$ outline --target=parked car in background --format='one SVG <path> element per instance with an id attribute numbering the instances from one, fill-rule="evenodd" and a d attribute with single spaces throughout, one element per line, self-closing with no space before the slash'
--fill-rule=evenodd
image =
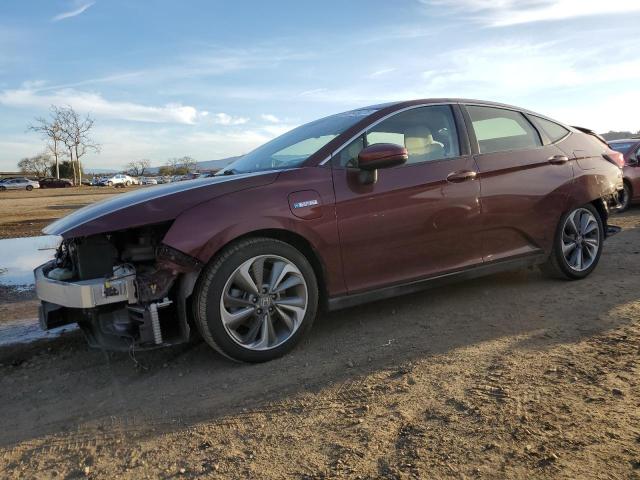
<path id="1" fill-rule="evenodd" d="M 17 178 L 6 179 L 0 182 L 0 191 L 7 190 L 19 190 L 23 189 L 29 191 L 36 189 L 41 187 L 38 181 L 31 180 L 24 177 L 15 177 Z"/>
<path id="2" fill-rule="evenodd" d="M 25 190 L 30 191 L 36 188 L 40 188 L 40 183 L 36 180 L 31 180 L 25 177 L 16 177 L 14 178 L 6 179 L 0 182 L 0 190 Z"/>
<path id="3" fill-rule="evenodd" d="M 323 118 L 287 132 L 230 164 L 215 177 L 140 190 L 85 207 L 45 227 L 44 233 L 63 236 L 55 259 L 35 269 L 36 291 L 42 303 L 40 324 L 46 329 L 77 322 L 92 346 L 126 350 L 172 345 L 189 341 L 194 325 L 211 347 L 237 361 L 262 362 L 281 356 L 292 349 L 309 331 L 319 310 L 346 307 L 449 282 L 534 265 L 552 276 L 574 281 L 585 278 L 597 267 L 609 229 L 608 214 L 624 184 L 618 154 L 590 130 L 565 125 L 539 114 L 512 106 L 473 100 L 432 99 L 376 105 Z"/>
<path id="4" fill-rule="evenodd" d="M 141 177 L 141 184 L 144 185 L 157 185 L 158 183 L 158 182 L 155 178 L 147 177 Z"/>
<path id="5" fill-rule="evenodd" d="M 99 184 L 104 186 L 127 187 L 131 185 L 138 184 L 136 180 L 132 177 L 126 174 L 117 174 L 109 177 L 104 177 L 100 180 Z"/>
<path id="6" fill-rule="evenodd" d="M 608 141 L 610 148 L 619 152 L 623 155 L 624 163 L 623 172 L 624 190 L 620 197 L 620 206 L 618 211 L 624 211 L 632 204 L 640 201 L 640 138 L 633 138 L 629 139 L 624 139 Z"/>
<path id="7" fill-rule="evenodd" d="M 202 177 L 202 174 L 199 172 L 192 172 L 185 174 L 182 178 L 182 180 L 192 180 L 197 179 Z"/>
<path id="8" fill-rule="evenodd" d="M 72 187 L 73 183 L 71 180 L 63 178 L 59 179 L 51 177 L 47 177 L 39 180 L 40 188 L 65 188 Z"/>

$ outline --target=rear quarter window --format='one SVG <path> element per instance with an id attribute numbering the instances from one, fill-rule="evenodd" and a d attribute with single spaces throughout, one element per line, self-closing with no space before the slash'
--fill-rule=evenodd
<path id="1" fill-rule="evenodd" d="M 560 140 L 565 137 L 570 133 L 569 130 L 564 127 L 563 126 L 552 121 L 535 116 L 531 115 L 529 117 L 537 128 L 546 136 L 550 143 L 554 143 Z"/>

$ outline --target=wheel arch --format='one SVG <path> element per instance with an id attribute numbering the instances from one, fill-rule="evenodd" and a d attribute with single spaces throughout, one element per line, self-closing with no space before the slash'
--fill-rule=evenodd
<path id="1" fill-rule="evenodd" d="M 279 240 L 292 246 L 301 252 L 310 263 L 316 276 L 319 289 L 319 304 L 324 309 L 328 305 L 327 278 L 327 274 L 325 265 L 319 252 L 313 246 L 309 240 L 299 233 L 284 229 L 278 228 L 264 228 L 251 231 L 238 236 L 230 240 L 220 247 L 212 256 L 209 262 L 214 262 L 225 249 L 234 244 L 250 238 L 269 238 Z"/>

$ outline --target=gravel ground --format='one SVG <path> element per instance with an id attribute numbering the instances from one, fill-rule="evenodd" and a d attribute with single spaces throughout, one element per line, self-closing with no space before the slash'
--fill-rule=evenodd
<path id="1" fill-rule="evenodd" d="M 600 264 L 592 276 L 578 283 L 548 280 L 535 269 L 502 274 L 325 315 L 315 325 L 310 339 L 287 357 L 262 365 L 241 365 L 227 361 L 199 342 L 177 348 L 128 355 L 89 350 L 78 331 L 51 340 L 0 348 L 0 477 L 9 478 L 388 478 L 602 478 L 619 479 L 640 478 L 640 208 L 613 219 L 626 229 L 607 241 Z M 35 305 L 31 297 L 15 298 L 7 292 L 1 302 L 23 307 L 23 314 Z"/>
<path id="2" fill-rule="evenodd" d="M 37 189 L 30 192 L 13 190 L 0 192 L 0 238 L 11 238 L 41 235 L 41 229 L 56 219 L 66 215 L 79 208 L 114 195 L 138 188 L 148 188 L 134 186 L 127 188 L 91 187 L 83 186 L 79 187 L 48 189 Z"/>

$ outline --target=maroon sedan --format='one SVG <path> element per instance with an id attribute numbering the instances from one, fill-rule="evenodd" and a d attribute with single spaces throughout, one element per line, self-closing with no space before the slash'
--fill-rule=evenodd
<path id="1" fill-rule="evenodd" d="M 624 211 L 633 203 L 640 201 L 640 138 L 633 138 L 631 139 L 625 139 L 610 141 L 609 146 L 614 150 L 620 152 L 623 156 L 624 164 L 623 171 L 624 189 L 620 199 L 620 204 L 619 211 Z"/>
<path id="2" fill-rule="evenodd" d="M 91 345 L 113 349 L 148 348 L 188 341 L 196 329 L 212 347 L 233 360 L 264 362 L 288 352 L 308 333 L 320 308 L 334 309 L 385 298 L 448 282 L 536 264 L 552 276 L 573 280 L 584 278 L 596 268 L 608 230 L 608 207 L 617 205 L 617 194 L 623 187 L 622 172 L 615 153 L 591 131 L 564 125 L 541 115 L 510 106 L 473 100 L 431 99 L 372 106 L 327 117 L 296 128 L 235 161 L 214 177 L 140 190 L 83 208 L 45 228 L 44 232 L 63 237 L 55 259 L 35 270 L 37 294 L 42 301 L 41 324 L 46 329 L 72 322 L 78 322 Z"/>

